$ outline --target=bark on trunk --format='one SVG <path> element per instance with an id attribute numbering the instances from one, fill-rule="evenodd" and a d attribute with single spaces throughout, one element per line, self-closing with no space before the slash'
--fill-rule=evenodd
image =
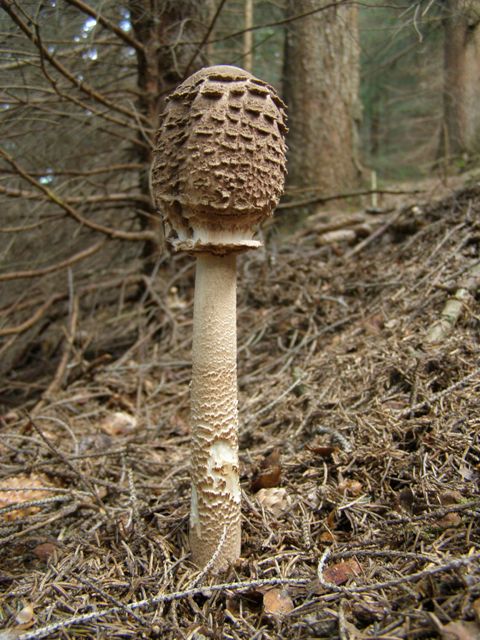
<path id="1" fill-rule="evenodd" d="M 447 0 L 444 21 L 444 119 L 441 133 L 440 154 L 448 163 L 455 158 L 478 151 L 480 139 L 480 0 Z"/>
<path id="2" fill-rule="evenodd" d="M 331 194 L 355 186 L 361 178 L 357 158 L 357 124 L 360 116 L 359 89 L 359 56 L 357 10 L 356 6 L 339 6 L 327 9 L 289 23 L 287 27 L 285 57 L 285 79 L 284 92 L 289 111 L 289 133 L 287 140 L 289 151 L 288 188 L 303 189 L 302 195 L 310 196 L 309 188 L 315 189 L 315 193 Z M 293 17 L 319 7 L 319 0 L 287 0 L 287 17 Z"/>

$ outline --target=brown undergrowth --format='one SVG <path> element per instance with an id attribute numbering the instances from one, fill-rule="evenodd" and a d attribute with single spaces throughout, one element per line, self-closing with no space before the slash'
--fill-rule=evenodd
<path id="1" fill-rule="evenodd" d="M 427 344 L 428 331 L 480 257 L 480 188 L 457 191 L 440 202 L 409 205 L 378 215 L 350 242 L 322 243 L 323 214 L 318 214 L 286 245 L 271 238 L 268 249 L 239 258 L 239 370 L 242 483 L 244 491 L 242 560 L 223 577 L 198 574 L 189 561 L 186 532 L 189 508 L 188 425 L 193 268 L 190 258 L 174 257 L 150 285 L 149 303 L 133 309 L 124 332 L 135 326 L 137 341 L 113 362 L 89 367 L 73 383 L 33 406 L 20 407 L 1 418 L 0 530 L 0 638 L 188 638 L 192 639 L 429 638 L 475 639 L 480 635 L 480 359 L 479 286 L 475 281 L 451 330 L 438 344 Z M 120 334 L 125 317 L 108 320 Z"/>

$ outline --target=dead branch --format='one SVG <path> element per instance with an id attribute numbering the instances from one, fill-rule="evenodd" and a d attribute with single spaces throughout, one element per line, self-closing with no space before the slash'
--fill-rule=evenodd
<path id="1" fill-rule="evenodd" d="M 81 577 L 77 575 L 77 580 L 88 587 L 90 589 L 100 594 L 103 598 L 129 615 L 145 628 L 149 627 L 148 626 L 148 622 L 140 615 L 136 613 L 131 610 L 119 600 L 91 581 Z"/>
<path id="2" fill-rule="evenodd" d="M 113 102 L 97 91 L 85 81 L 77 79 L 74 74 L 70 71 L 55 58 L 41 42 L 37 34 L 32 30 L 28 26 L 13 9 L 13 4 L 12 0 L 2 0 L 1 5 L 8 14 L 12 20 L 23 32 L 27 37 L 38 49 L 49 63 L 64 77 L 77 88 L 88 96 L 112 110 L 126 115 L 134 121 L 139 117 L 148 124 L 147 119 L 141 114 L 136 114 L 125 107 Z"/>
<path id="3" fill-rule="evenodd" d="M 0 337 L 10 336 L 14 337 L 28 330 L 32 327 L 43 317 L 50 307 L 57 302 L 64 300 L 68 297 L 68 292 L 52 295 L 46 302 L 37 309 L 29 319 L 18 325 L 2 328 L 0 328 Z M 144 277 L 143 275 L 125 277 L 99 283 L 90 284 L 80 288 L 79 293 L 80 296 L 90 293 L 97 290 L 112 288 L 128 284 L 133 285 L 142 282 Z M 16 304 L 5 309 L 1 314 L 8 317 L 13 311 L 17 311 L 31 307 L 36 306 L 42 298 L 38 298 L 23 303 L 20 305 Z M 7 347 L 3 346 L 2 351 Z"/>
<path id="4" fill-rule="evenodd" d="M 167 603 L 190 598 L 197 595 L 204 595 L 227 591 L 237 592 L 254 590 L 260 588 L 288 585 L 306 585 L 310 581 L 300 578 L 271 578 L 273 579 L 256 580 L 218 584 L 209 586 L 202 586 L 182 591 L 160 595 L 119 607 L 114 607 L 71 617 L 57 623 L 53 623 L 42 628 L 20 635 L 17 640 L 38 640 L 75 624 L 84 623 L 120 613 L 126 610 L 133 611 L 141 609 L 147 609 L 162 603 Z"/>
<path id="5" fill-rule="evenodd" d="M 0 71 L 7 71 L 21 68 L 25 66 L 29 66 L 37 62 L 37 56 L 29 54 L 27 58 L 26 51 L 16 52 L 21 53 L 24 58 L 20 60 L 2 65 L 0 65 Z M 80 45 L 69 48 L 69 54 L 77 54 L 84 51 L 85 45 L 86 44 L 82 43 Z M 98 38 L 96 41 L 96 46 L 107 46 L 112 43 L 106 38 Z M 51 41 L 55 44 L 64 44 L 66 41 Z M 58 53 L 59 57 L 61 57 L 63 53 Z M 69 41 L 68 44 L 72 44 Z"/>
<path id="6" fill-rule="evenodd" d="M 461 503 L 434 509 L 420 515 L 409 515 L 406 517 L 397 517 L 394 519 L 389 519 L 384 522 L 385 525 L 392 525 L 396 526 L 409 523 L 431 521 L 437 521 L 447 515 L 453 513 L 469 512 L 477 513 L 480 508 L 480 499 L 475 499 Z M 392 553 L 391 551 L 387 553 Z"/>
<path id="7" fill-rule="evenodd" d="M 198 47 L 188 62 L 186 66 L 185 70 L 183 74 L 183 79 L 186 79 L 188 77 L 190 70 L 196 59 L 201 52 L 203 48 L 207 43 L 210 35 L 226 3 L 226 0 L 221 0 L 211 20 L 204 37 L 200 43 L 199 43 Z"/>
<path id="8" fill-rule="evenodd" d="M 471 296 L 480 286 L 480 262 L 469 269 L 466 276 L 460 284 L 453 296 L 448 299 L 438 319 L 432 324 L 427 332 L 425 340 L 427 345 L 440 344 L 452 332 L 467 302 Z"/>
<path id="9" fill-rule="evenodd" d="M 49 450 L 73 472 L 84 485 L 102 511 L 105 511 L 105 506 L 101 499 L 100 499 L 96 490 L 90 479 L 81 472 L 78 469 L 63 452 L 58 449 L 45 435 L 38 425 L 34 421 L 29 415 L 29 424 L 38 434 Z M 36 416 L 36 420 L 40 420 L 44 416 Z"/>
<path id="10" fill-rule="evenodd" d="M 342 6 L 350 6 L 358 3 L 347 0 L 338 0 L 305 12 L 277 21 L 255 25 L 247 29 L 243 29 L 229 34 L 226 36 L 220 37 L 205 41 L 197 42 L 186 42 L 184 41 L 177 43 L 181 45 L 186 45 L 197 44 L 202 46 L 225 41 L 243 35 L 249 31 L 255 31 L 272 27 L 283 26 L 292 22 L 306 18 L 316 13 L 330 9 L 335 8 L 337 9 Z"/>
<path id="11" fill-rule="evenodd" d="M 26 279 L 38 277 L 62 270 L 75 264 L 93 255 L 106 245 L 107 241 L 104 239 L 85 249 L 72 256 L 71 258 L 64 260 L 54 265 L 36 270 L 27 270 L 0 274 L 0 282 L 22 279 Z"/>
<path id="12" fill-rule="evenodd" d="M 398 219 L 403 213 L 403 209 L 400 209 L 393 215 L 380 227 L 358 244 L 351 250 L 345 255 L 346 259 L 349 259 L 355 255 L 359 253 L 369 245 L 375 240 L 386 232 Z"/>
<path id="13" fill-rule="evenodd" d="M 37 500 L 20 501 L 5 507 L 0 508 L 0 516 L 18 510 L 22 510 L 38 506 L 46 506 L 54 503 L 63 502 L 68 502 L 72 500 L 71 495 L 60 494 L 62 495 L 55 495 L 51 497 Z M 56 488 L 49 487 L 49 491 L 56 491 Z M 16 488 L 11 491 L 18 491 L 18 489 Z M 32 490 L 39 490 L 41 489 L 35 488 Z M 1 488 L 0 491 L 4 491 Z"/>
<path id="14" fill-rule="evenodd" d="M 72 218 L 81 224 L 93 230 L 118 239 L 133 241 L 150 241 L 156 243 L 157 239 L 156 234 L 150 231 L 134 232 L 127 232 L 107 227 L 96 223 L 86 218 L 66 202 L 57 194 L 51 189 L 35 179 L 15 161 L 13 157 L 4 150 L 0 148 L 0 154 L 11 166 L 15 168 L 18 174 L 40 191 L 52 202 L 61 208 Z"/>
<path id="15" fill-rule="evenodd" d="M 79 312 L 79 299 L 77 294 L 73 299 L 68 329 L 64 338 L 63 351 L 61 358 L 54 376 L 52 380 L 44 394 L 44 397 L 47 398 L 60 388 L 61 388 L 64 382 L 65 374 L 74 342 Z"/>
<path id="16" fill-rule="evenodd" d="M 350 192 L 334 194 L 326 196 L 322 196 L 301 200 L 280 203 L 277 207 L 278 210 L 288 209 L 306 206 L 314 204 L 322 204 L 330 201 L 370 195 L 376 194 L 395 195 L 414 195 L 424 193 L 424 190 L 412 190 L 376 189 L 375 190 L 369 189 Z"/>
<path id="17" fill-rule="evenodd" d="M 87 203 L 85 204 L 98 203 L 123 202 L 127 205 L 130 203 L 137 203 L 146 204 L 151 206 L 151 199 L 141 194 L 112 193 L 105 195 L 81 196 L 73 196 L 64 198 L 63 201 L 68 204 L 78 204 Z M 0 193 L 12 198 L 20 198 L 30 200 L 43 200 L 42 195 L 31 191 L 20 190 L 7 188 L 0 185 Z"/>
<path id="18" fill-rule="evenodd" d="M 144 165 L 137 163 L 123 163 L 105 167 L 100 167 L 88 170 L 72 170 L 56 169 L 47 175 L 54 177 L 59 176 L 86 177 L 104 174 L 105 173 L 110 173 L 118 171 L 122 172 L 127 171 L 136 171 L 144 169 Z M 43 177 L 47 173 L 46 169 L 42 171 L 29 171 L 30 175 L 36 177 Z M 14 169 L 4 169 L 4 174 L 15 174 Z"/>
<path id="19" fill-rule="evenodd" d="M 96 116 L 107 121 L 118 125 L 123 128 L 128 128 L 132 126 L 130 122 L 122 120 L 108 113 L 100 111 L 92 105 L 87 104 L 70 93 L 72 92 L 65 92 L 61 90 L 58 84 L 47 70 L 44 54 L 45 48 L 42 42 L 39 29 L 37 25 L 35 25 L 38 50 L 41 68 L 45 77 L 50 84 L 54 92 L 62 99 L 68 102 L 71 102 L 86 112 L 90 111 Z"/>
<path id="20" fill-rule="evenodd" d="M 45 527 L 53 522 L 63 519 L 77 511 L 81 503 L 75 502 L 68 505 L 48 518 L 29 526 L 24 527 L 17 532 L 0 539 L 0 546 L 3 546 L 14 540 L 25 536 L 34 531 Z"/>
<path id="21" fill-rule="evenodd" d="M 0 233 L 19 233 L 29 231 L 42 226 L 45 224 L 61 219 L 63 216 L 63 214 L 58 214 L 56 215 L 51 215 L 35 223 L 13 227 L 0 227 Z"/>
<path id="22" fill-rule="evenodd" d="M 333 584 L 324 580 L 323 575 L 323 567 L 329 555 L 330 548 L 327 548 L 320 559 L 318 564 L 317 575 L 320 586 L 328 592 L 330 591 L 350 595 L 372 591 L 378 591 L 410 582 L 415 582 L 421 580 L 422 578 L 436 575 L 440 573 L 446 573 L 471 564 L 477 563 L 480 559 L 480 554 L 474 554 L 454 559 L 442 565 L 424 569 L 411 574 L 397 577 L 386 581 L 363 585 L 358 587 L 344 587 Z"/>
<path id="23" fill-rule="evenodd" d="M 130 34 L 119 27 L 81 0 L 67 0 L 67 3 L 79 9 L 84 13 L 94 18 L 101 25 L 111 31 L 127 44 L 127 45 L 132 47 L 141 53 L 145 53 L 145 49 L 143 45 Z"/>
<path id="24" fill-rule="evenodd" d="M 65 296 L 61 294 L 55 294 L 48 299 L 29 319 L 18 325 L 0 329 L 0 337 L 23 333 L 35 325 L 51 306 L 56 302 Z"/>
<path id="25" fill-rule="evenodd" d="M 396 416 L 399 418 L 403 418 L 408 417 L 417 411 L 425 409 L 452 393 L 463 387 L 468 382 L 480 373 L 480 369 L 474 369 L 465 377 L 451 385 L 447 388 L 435 394 L 429 398 L 397 413 Z"/>

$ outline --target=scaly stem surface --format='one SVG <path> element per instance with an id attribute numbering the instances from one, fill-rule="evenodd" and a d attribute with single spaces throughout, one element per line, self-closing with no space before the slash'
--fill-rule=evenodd
<path id="1" fill-rule="evenodd" d="M 223 537 L 223 542 L 215 562 L 215 569 L 225 568 L 229 562 L 234 562 L 240 556 L 240 517 L 241 495 L 239 482 L 238 453 L 236 307 L 236 255 L 219 256 L 201 253 L 197 258 L 194 307 L 191 402 L 192 456 L 192 497 L 190 521 L 190 539 L 193 561 L 203 568 L 217 551 Z"/>

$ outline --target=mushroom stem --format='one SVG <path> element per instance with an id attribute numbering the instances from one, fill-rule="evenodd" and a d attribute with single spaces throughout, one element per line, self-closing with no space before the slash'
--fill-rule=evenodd
<path id="1" fill-rule="evenodd" d="M 237 381 L 236 360 L 236 258 L 234 254 L 222 256 L 203 253 L 197 256 L 194 302 L 194 317 L 192 363 L 191 408 L 191 423 L 193 447 L 192 460 L 192 496 L 190 522 L 190 539 L 193 561 L 203 568 L 216 553 L 215 568 L 222 569 L 239 557 L 241 536 L 240 523 L 241 494 L 239 480 L 238 453 Z"/>

